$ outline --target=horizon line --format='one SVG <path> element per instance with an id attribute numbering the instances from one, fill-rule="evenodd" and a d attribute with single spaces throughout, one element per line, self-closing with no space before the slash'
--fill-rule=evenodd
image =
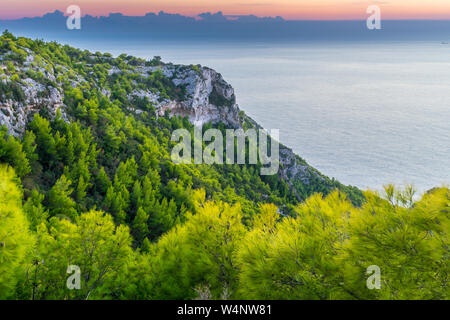
<path id="1" fill-rule="evenodd" d="M 267 16 L 252 14 L 225 14 L 221 11 L 213 12 L 209 11 L 201 12 L 195 15 L 191 15 L 161 10 L 157 12 L 150 11 L 146 12 L 141 15 L 128 15 L 121 12 L 110 12 L 105 15 L 94 15 L 87 13 L 81 16 L 83 18 L 88 16 L 94 18 L 106 18 L 115 14 L 119 14 L 125 17 L 144 17 L 148 14 L 153 14 L 158 16 L 161 13 L 172 15 L 179 15 L 184 17 L 197 19 L 198 21 L 202 21 L 200 15 L 206 13 L 213 14 L 217 14 L 221 13 L 224 17 L 246 17 L 253 16 L 262 19 L 266 18 L 271 19 L 275 19 L 280 18 L 285 21 L 314 21 L 321 22 L 334 21 L 338 22 L 353 21 L 365 21 L 365 18 L 350 18 L 346 19 L 340 18 L 333 19 L 327 18 L 319 19 L 321 18 L 300 18 L 296 19 L 288 18 L 279 15 L 273 16 Z M 70 16 L 67 13 L 56 8 L 55 10 L 46 12 L 41 15 L 29 16 L 24 16 L 12 18 L 4 18 L 0 16 L 0 20 L 5 21 L 12 21 L 26 19 L 42 18 L 47 15 L 59 12 L 66 16 Z M 402 18 L 387 18 L 382 20 L 387 21 L 450 21 L 450 17 L 446 18 L 416 18 L 406 17 Z M 231 18 L 229 21 L 233 21 Z"/>

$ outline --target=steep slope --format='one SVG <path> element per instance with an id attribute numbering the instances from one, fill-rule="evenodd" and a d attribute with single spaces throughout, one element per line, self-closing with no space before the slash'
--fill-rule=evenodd
<path id="1" fill-rule="evenodd" d="M 131 142 L 126 136 L 130 133 L 122 127 L 129 125 L 143 125 L 150 138 L 158 140 L 160 156 L 155 156 L 159 161 L 167 161 L 170 150 L 170 131 L 180 127 L 192 129 L 192 125 L 208 127 L 212 125 L 224 128 L 260 128 L 258 124 L 242 112 L 237 104 L 233 88 L 215 71 L 206 67 L 165 64 L 157 57 L 150 61 L 124 55 L 114 59 L 111 55 L 78 50 L 67 46 L 15 37 L 5 31 L 0 44 L 0 125 L 6 126 L 7 132 L 21 140 L 30 128 L 37 136 L 39 132 L 32 123 L 35 114 L 49 121 L 53 137 L 65 135 L 68 129 L 58 132 L 61 120 L 69 126 L 80 122 L 83 129 L 93 133 L 93 140 L 100 149 L 87 151 L 97 153 L 110 152 L 109 158 L 90 162 L 91 174 L 84 177 L 83 183 L 88 183 L 87 194 L 96 188 L 95 183 L 85 181 L 96 176 L 101 166 L 105 167 L 109 180 L 113 181 L 120 163 L 142 158 L 143 141 L 137 141 L 140 152 L 128 152 L 124 144 Z M 355 204 L 360 204 L 363 198 L 361 192 L 356 188 L 345 186 L 324 176 L 285 146 L 280 147 L 280 169 L 276 177 L 258 177 L 253 166 L 213 166 L 210 170 L 203 167 L 183 168 L 196 182 L 190 184 L 194 188 L 200 187 L 228 198 L 220 189 L 236 192 L 238 196 L 256 203 L 261 200 L 276 203 L 289 213 L 289 206 L 305 199 L 314 192 L 328 193 L 336 187 L 347 193 Z M 34 181 L 48 181 L 44 189 L 51 187 L 61 175 L 52 173 L 52 178 L 36 177 L 36 170 L 32 170 Z M 221 186 L 212 187 L 205 177 L 212 173 L 211 170 Z M 252 178 L 242 182 L 242 170 L 249 171 Z M 44 170 L 51 168 L 42 162 L 43 150 L 39 156 L 39 161 Z M 125 124 L 115 127 L 107 124 L 123 120 Z M 79 175 L 74 174 L 72 178 L 74 185 L 79 184 Z M 154 168 L 160 174 L 165 168 Z M 171 194 L 166 194 L 167 201 L 171 200 Z M 120 141 L 118 145 L 113 145 L 115 141 Z M 230 179 L 230 169 L 234 173 Z M 100 200 L 90 202 L 100 204 Z M 167 185 L 168 178 L 162 184 Z M 9 157 L 3 156 L 5 162 Z"/>

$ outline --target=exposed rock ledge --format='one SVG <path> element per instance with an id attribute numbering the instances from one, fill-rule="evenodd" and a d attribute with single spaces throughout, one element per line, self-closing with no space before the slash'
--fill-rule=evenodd
<path id="1" fill-rule="evenodd" d="M 243 128 L 245 123 L 256 128 L 261 128 L 257 123 L 240 111 L 232 86 L 226 82 L 220 74 L 210 68 L 195 66 L 185 66 L 169 64 L 165 64 L 159 67 L 151 67 L 139 66 L 135 67 L 135 71 L 146 77 L 151 75 L 156 69 L 160 68 L 164 75 L 172 81 L 176 87 L 183 88 L 186 93 L 184 99 L 180 101 L 161 99 L 159 93 L 148 90 L 133 91 L 128 97 L 136 96 L 145 97 L 156 106 L 157 116 L 163 116 L 167 111 L 172 116 L 187 116 L 192 124 L 201 125 L 209 122 L 216 123 L 221 122 L 233 128 Z M 21 135 L 24 131 L 26 124 L 40 108 L 45 107 L 51 116 L 55 116 L 59 108 L 64 119 L 68 121 L 65 110 L 63 93 L 61 89 L 49 86 L 45 87 L 31 79 L 25 79 L 20 83 L 25 95 L 24 101 L 6 101 L 0 102 L 0 125 L 6 125 L 10 133 L 16 136 Z M 325 180 L 325 177 L 298 156 L 294 154 L 292 150 L 280 145 L 280 165 L 279 176 L 288 183 L 298 198 L 302 200 L 297 191 L 297 185 L 309 185 L 314 180 Z M 44 65 L 38 70 L 44 73 L 49 80 L 54 82 L 58 76 L 45 70 L 45 60 Z M 31 68 L 34 56 L 30 53 L 24 68 Z M 12 80 L 4 75 L 0 81 L 7 83 Z M 100 87 L 102 94 L 109 96 L 111 92 Z M 74 82 L 73 87 L 84 80 L 78 75 L 78 80 Z M 112 68 L 109 73 L 121 72 L 120 70 Z M 6 67 L 2 62 L 0 56 L 0 69 Z M 137 113 L 146 112 L 142 110 L 133 110 Z M 42 91 L 46 92 L 43 98 Z"/>

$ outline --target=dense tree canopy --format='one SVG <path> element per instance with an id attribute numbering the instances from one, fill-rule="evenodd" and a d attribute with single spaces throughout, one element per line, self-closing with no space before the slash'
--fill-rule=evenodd
<path id="1" fill-rule="evenodd" d="M 22 195 L 12 169 L 4 166 L 0 169 L 2 200 L 0 207 L 2 218 L 0 226 L 2 284 L 0 292 L 2 298 L 53 299 L 187 299 L 202 298 L 225 299 L 231 298 L 248 299 L 448 299 L 449 249 L 448 232 L 449 228 L 450 190 L 446 188 L 435 189 L 424 195 L 421 200 L 414 202 L 408 189 L 400 192 L 388 187 L 385 198 L 373 192 L 366 192 L 367 203 L 360 207 L 354 207 L 343 194 L 337 191 L 325 197 L 318 194 L 297 206 L 295 217 L 281 217 L 276 206 L 269 204 L 260 205 L 257 213 L 248 225 L 243 222 L 241 205 L 205 200 L 205 191 L 199 190 L 192 195 L 196 214 L 186 213 L 184 223 L 178 223 L 152 244 L 145 237 L 140 248 L 133 250 L 130 229 L 123 225 L 116 225 L 111 215 L 96 211 L 83 212 L 71 222 L 67 216 L 56 216 L 47 220 L 42 217 L 35 231 L 31 231 L 21 203 Z M 367 286 L 367 271 L 370 266 L 379 266 L 381 273 L 380 290 L 370 290 Z M 68 266 L 79 266 L 81 287 L 78 291 L 67 288 Z M 133 226 L 137 225 L 142 218 L 137 215 Z M 389 191 L 396 192 L 392 198 Z"/>

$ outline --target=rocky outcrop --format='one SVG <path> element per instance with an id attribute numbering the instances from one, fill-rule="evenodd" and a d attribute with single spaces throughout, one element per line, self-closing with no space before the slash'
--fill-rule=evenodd
<path id="1" fill-rule="evenodd" d="M 52 117 L 56 116 L 57 110 L 61 110 L 63 118 L 68 121 L 63 108 L 63 98 L 61 93 L 57 89 L 52 87 L 47 89 L 49 96 L 44 98 L 38 96 L 42 89 L 39 85 L 32 87 L 30 84 L 32 80 L 30 79 L 25 79 L 27 80 L 23 86 L 23 90 L 25 94 L 25 101 L 21 102 L 15 101 L 11 99 L 0 103 L 0 125 L 5 125 L 8 129 L 9 133 L 15 136 L 20 136 L 24 131 L 28 121 L 32 120 L 34 114 L 44 108 L 46 108 L 50 116 Z"/>
<path id="2" fill-rule="evenodd" d="M 162 93 L 152 90 L 136 89 L 127 96 L 130 100 L 134 97 L 144 97 L 156 107 L 156 116 L 163 116 L 168 112 L 170 116 L 178 116 L 187 117 L 192 124 L 199 126 L 210 122 L 215 123 L 221 122 L 233 129 L 248 127 L 260 128 L 262 127 L 239 110 L 233 87 L 223 79 L 222 75 L 207 67 L 166 64 L 158 66 L 134 66 L 134 72 L 144 77 L 150 77 L 155 71 L 160 70 L 166 78 L 171 80 L 176 89 L 185 93 L 182 99 L 174 99 L 162 98 Z M 21 68 L 22 74 L 27 74 L 28 70 L 44 75 L 44 81 L 36 81 L 31 78 L 15 80 L 4 71 L 1 75 L 1 83 L 8 84 L 16 81 L 23 93 L 22 101 L 0 97 L 0 125 L 5 125 L 11 134 L 19 136 L 24 132 L 27 122 L 31 120 L 34 114 L 44 108 L 50 117 L 54 117 L 59 109 L 64 120 L 69 121 L 65 111 L 64 96 L 62 91 L 57 82 L 58 77 L 54 74 L 55 66 L 49 68 L 47 63 L 40 58 L 36 59 L 31 52 L 27 51 L 29 55 Z M 306 186 L 319 179 L 323 180 L 327 179 L 287 147 L 280 145 L 280 166 L 278 174 L 283 180 L 287 182 L 299 200 L 303 200 L 299 194 L 296 186 L 300 184 Z M 86 80 L 76 74 L 71 86 L 76 87 L 79 83 Z M 110 76 L 123 71 L 113 66 L 109 71 Z M 111 93 L 107 88 L 98 88 L 102 94 L 109 97 Z M 0 56 L 0 68 L 5 69 L 8 67 L 2 61 Z M 63 66 L 57 66 L 61 72 L 67 72 Z M 136 109 L 133 110 L 137 114 L 147 111 Z"/>
<path id="3" fill-rule="evenodd" d="M 63 102 L 63 96 L 62 89 L 52 85 L 50 83 L 56 84 L 57 79 L 51 68 L 47 67 L 49 65 L 41 59 L 39 63 L 35 63 L 35 56 L 30 50 L 23 48 L 28 54 L 22 67 L 15 66 L 16 69 L 26 73 L 32 72 L 36 74 L 38 73 L 43 76 L 41 83 L 29 77 L 18 81 L 11 76 L 6 72 L 2 72 L 0 79 L 1 83 L 6 86 L 11 85 L 15 86 L 16 95 L 21 97 L 8 98 L 0 96 L 0 125 L 5 125 L 8 129 L 9 134 L 16 136 L 20 136 L 24 131 L 28 121 L 32 120 L 34 114 L 44 109 L 47 111 L 50 117 L 55 117 L 59 109 L 63 119 L 68 121 Z M 2 63 L 2 60 L 0 56 L 0 68 L 2 71 L 7 69 L 6 65 Z"/>
<path id="4" fill-rule="evenodd" d="M 239 107 L 237 106 L 233 87 L 226 82 L 221 75 L 214 70 L 206 67 L 173 65 L 169 64 L 161 67 L 155 67 L 139 68 L 140 74 L 145 76 L 149 75 L 157 69 L 160 69 L 167 78 L 171 79 L 175 86 L 185 89 L 186 93 L 184 99 L 180 101 L 168 100 L 165 99 L 161 101 L 159 94 L 148 91 L 141 90 L 133 92 L 132 95 L 141 97 L 145 97 L 156 106 L 157 116 L 163 116 L 167 111 L 172 116 L 177 116 L 188 117 L 191 123 L 195 125 L 200 126 L 209 122 L 215 123 L 222 122 L 234 128 L 241 127 L 241 122 L 239 116 Z"/>

